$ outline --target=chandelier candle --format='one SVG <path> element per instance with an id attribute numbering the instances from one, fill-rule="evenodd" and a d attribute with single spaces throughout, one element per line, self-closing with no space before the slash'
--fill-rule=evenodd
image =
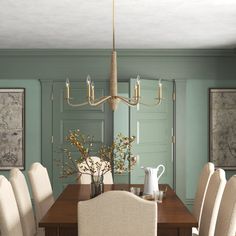
<path id="1" fill-rule="evenodd" d="M 91 96 L 93 102 L 95 98 L 94 85 L 94 81 L 93 83 L 92 81 L 91 86 L 92 95 Z"/>
<path id="2" fill-rule="evenodd" d="M 158 86 L 159 93 L 157 98 L 160 100 L 163 99 L 162 90 L 162 84 L 160 79 L 159 81 L 159 88 Z"/>
<path id="3" fill-rule="evenodd" d="M 67 79 L 66 82 L 66 99 L 69 99 L 70 95 L 70 86 L 69 79 Z"/>
<path id="4" fill-rule="evenodd" d="M 91 96 L 91 80 L 89 74 L 87 77 L 87 94 L 88 100 Z"/>

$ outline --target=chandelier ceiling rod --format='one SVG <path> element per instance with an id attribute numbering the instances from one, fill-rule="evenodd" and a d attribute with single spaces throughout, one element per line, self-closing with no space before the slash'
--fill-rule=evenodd
<path id="1" fill-rule="evenodd" d="M 116 0 L 113 0 L 112 11 L 112 30 L 113 44 L 113 52 L 115 49 L 115 2 L 114 1 Z"/>
<path id="2" fill-rule="evenodd" d="M 140 84 L 140 78 L 138 74 L 134 88 L 134 94 L 132 98 L 126 98 L 118 95 L 117 88 L 117 57 L 115 41 L 115 0 L 112 0 L 112 36 L 113 39 L 112 44 L 111 70 L 110 81 L 110 95 L 108 96 L 104 96 L 97 99 L 95 97 L 95 87 L 89 75 L 87 77 L 87 101 L 82 103 L 73 103 L 71 102 L 72 98 L 70 96 L 70 84 L 69 79 L 66 80 L 66 84 L 65 97 L 67 104 L 74 107 L 78 107 L 86 105 L 95 106 L 97 106 L 107 101 L 109 101 L 112 111 L 115 111 L 120 100 L 129 106 L 135 106 L 139 104 L 140 102 L 141 96 L 140 89 L 141 91 Z M 152 105 L 158 105 L 161 103 L 162 97 L 162 85 L 160 80 L 159 79 L 158 93 L 155 104 Z"/>

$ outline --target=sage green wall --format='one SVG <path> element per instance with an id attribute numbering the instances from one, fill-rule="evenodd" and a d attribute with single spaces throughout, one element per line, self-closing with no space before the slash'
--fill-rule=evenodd
<path id="1" fill-rule="evenodd" d="M 220 79 L 224 78 L 231 79 L 235 79 L 236 70 L 235 63 L 235 52 L 232 50 L 117 50 L 118 56 L 118 74 L 119 80 L 126 80 L 132 77 L 136 77 L 138 73 L 143 78 L 153 78 L 160 77 L 170 79 Z M 111 50 L 9 50 L 0 50 L 0 78 L 11 79 L 13 78 L 26 79 L 24 78 L 65 80 L 66 77 L 76 80 L 84 81 L 88 73 L 95 81 L 102 80 L 106 80 L 109 78 L 110 68 Z"/>
<path id="2" fill-rule="evenodd" d="M 39 80 L 23 79 L 14 79 L 8 80 L 1 78 L 0 81 L 0 88 L 25 88 L 25 169 L 24 173 L 27 177 L 27 172 L 30 166 L 34 162 L 41 162 L 41 89 Z M 9 171 L 0 171 L 0 175 L 9 176 Z"/>
<path id="3" fill-rule="evenodd" d="M 227 80 L 226 76 L 223 80 L 191 80 L 187 81 L 186 92 L 186 164 L 186 177 L 187 175 L 186 184 L 186 199 L 189 204 L 191 204 L 194 197 L 195 187 L 197 183 L 199 174 L 203 166 L 208 160 L 208 142 L 209 138 L 208 115 L 208 88 L 236 88 L 236 80 Z M 236 173 L 236 171 L 227 171 L 227 178 Z"/>
<path id="4" fill-rule="evenodd" d="M 195 189 L 197 176 L 202 166 L 207 160 L 208 119 L 207 116 L 207 88 L 214 86 L 234 86 L 236 75 L 236 55 L 234 50 L 118 50 L 118 75 L 119 81 L 127 81 L 130 77 L 134 77 L 138 74 L 143 78 L 158 78 L 175 79 L 177 88 L 177 143 L 176 180 L 177 192 L 180 196 L 187 204 L 191 205 Z M 96 86 L 96 81 L 108 80 L 110 68 L 110 50 L 0 50 L 0 87 L 10 86 L 14 87 L 21 86 L 26 88 L 26 170 L 32 162 L 41 160 L 41 133 L 40 118 L 41 112 L 40 107 L 41 95 L 39 79 L 48 81 L 49 86 L 55 80 L 59 80 L 64 81 L 67 76 L 72 80 L 77 81 L 84 81 L 88 72 L 93 78 Z M 50 100 L 50 90 L 46 95 L 42 93 L 42 101 L 47 102 L 46 98 Z M 42 127 L 49 128 L 47 120 L 43 120 Z M 48 113 L 52 107 L 48 105 Z"/>

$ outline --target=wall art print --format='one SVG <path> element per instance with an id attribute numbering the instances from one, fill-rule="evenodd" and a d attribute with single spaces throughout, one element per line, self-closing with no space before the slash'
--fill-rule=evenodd
<path id="1" fill-rule="evenodd" d="M 219 167 L 230 170 L 236 169 L 236 89 L 209 89 L 209 131 L 210 145 L 209 160 Z"/>
<path id="2" fill-rule="evenodd" d="M 0 170 L 8 170 L 14 167 L 16 167 L 23 170 L 25 166 L 24 149 L 24 106 L 25 88 L 17 88 L 13 89 L 7 88 L 0 88 Z"/>

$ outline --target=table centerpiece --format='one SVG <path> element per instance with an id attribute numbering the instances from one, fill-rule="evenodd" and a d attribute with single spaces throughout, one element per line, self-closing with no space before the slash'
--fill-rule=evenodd
<path id="1" fill-rule="evenodd" d="M 103 180 L 106 173 L 110 171 L 114 174 L 120 174 L 131 171 L 136 163 L 136 156 L 133 155 L 131 149 L 135 138 L 134 136 L 128 137 L 120 133 L 117 135 L 111 145 L 106 145 L 102 144 L 96 149 L 95 146 L 94 138 L 88 135 L 83 134 L 79 129 L 70 131 L 66 137 L 66 141 L 73 147 L 76 149 L 76 155 L 78 154 L 77 158 L 73 158 L 72 151 L 70 148 L 65 148 L 64 151 L 66 157 L 66 161 L 62 165 L 61 177 L 67 177 L 76 174 L 78 179 L 83 175 L 91 175 L 91 197 L 94 197 L 103 192 Z M 96 159 L 92 158 L 94 155 L 98 157 L 99 161 Z"/>

